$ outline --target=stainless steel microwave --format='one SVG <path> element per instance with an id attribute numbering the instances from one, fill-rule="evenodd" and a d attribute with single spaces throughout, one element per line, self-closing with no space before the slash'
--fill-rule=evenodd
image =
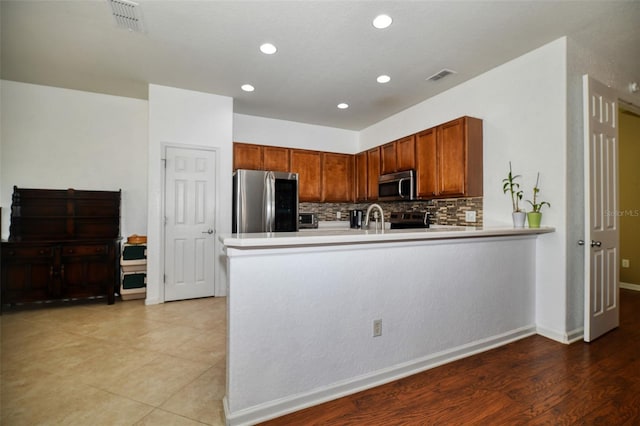
<path id="1" fill-rule="evenodd" d="M 390 174 L 380 175 L 378 181 L 378 199 L 382 201 L 395 201 L 400 200 L 407 201 L 415 199 L 415 174 L 414 170 L 408 170 Z"/>

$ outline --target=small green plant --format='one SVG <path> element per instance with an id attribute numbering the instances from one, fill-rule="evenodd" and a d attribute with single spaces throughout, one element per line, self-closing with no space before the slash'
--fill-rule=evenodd
<path id="1" fill-rule="evenodd" d="M 532 211 L 538 213 L 540 212 L 542 207 L 546 205 L 549 207 L 551 207 L 550 203 L 545 201 L 537 202 L 537 196 L 540 191 L 539 184 L 539 173 L 538 171 L 537 176 L 536 183 L 533 189 L 533 201 L 527 200 L 527 202 L 531 205 L 533 209 Z"/>
<path id="2" fill-rule="evenodd" d="M 511 197 L 512 202 L 513 212 L 520 212 L 519 203 L 523 196 L 523 191 L 520 190 L 520 184 L 515 180 L 521 177 L 521 175 L 513 175 L 512 171 L 511 162 L 509 162 L 509 172 L 507 178 L 503 179 L 503 194 L 509 192 Z M 534 199 L 535 201 L 535 194 Z"/>

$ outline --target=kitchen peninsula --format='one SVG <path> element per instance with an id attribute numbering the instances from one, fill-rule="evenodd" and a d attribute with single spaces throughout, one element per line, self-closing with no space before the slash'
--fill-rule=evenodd
<path id="1" fill-rule="evenodd" d="M 251 424 L 380 384 L 525 337 L 535 333 L 535 280 L 536 240 L 555 230 L 551 228 L 538 229 L 441 227 L 428 229 L 367 231 L 345 229 L 295 233 L 233 234 L 219 237 L 225 247 L 228 268 L 227 391 L 224 402 L 228 425 Z M 374 331 L 374 320 L 382 325 Z"/>

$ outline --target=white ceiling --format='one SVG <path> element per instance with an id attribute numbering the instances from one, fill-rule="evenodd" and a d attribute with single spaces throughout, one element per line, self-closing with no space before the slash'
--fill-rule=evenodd
<path id="1" fill-rule="evenodd" d="M 265 1 L 199 1 L 139 0 L 146 32 L 137 34 L 117 27 L 106 0 L 63 1 L 1 0 L 1 79 L 146 99 L 150 83 L 234 97 L 234 112 L 355 130 L 359 130 L 437 94 L 546 43 L 566 35 L 607 58 L 611 58 L 640 80 L 640 1 Z M 395 20 L 390 28 L 377 31 L 370 22 L 379 13 L 387 13 Z M 436 83 L 425 79 L 444 68 L 458 72 Z M 259 44 L 269 41 L 280 49 L 269 57 L 259 52 Z M 390 74 L 392 81 L 381 86 L 375 79 L 379 74 Z M 257 88 L 252 94 L 241 91 L 240 85 L 250 83 Z M 335 106 L 344 101 L 352 107 L 341 111 Z"/>

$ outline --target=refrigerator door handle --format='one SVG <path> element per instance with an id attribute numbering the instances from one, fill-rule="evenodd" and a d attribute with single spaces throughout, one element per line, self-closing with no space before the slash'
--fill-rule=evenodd
<path id="1" fill-rule="evenodd" d="M 275 177 L 273 172 L 267 172 L 265 176 L 264 195 L 264 205 L 263 228 L 267 232 L 274 232 L 275 198 Z"/>

